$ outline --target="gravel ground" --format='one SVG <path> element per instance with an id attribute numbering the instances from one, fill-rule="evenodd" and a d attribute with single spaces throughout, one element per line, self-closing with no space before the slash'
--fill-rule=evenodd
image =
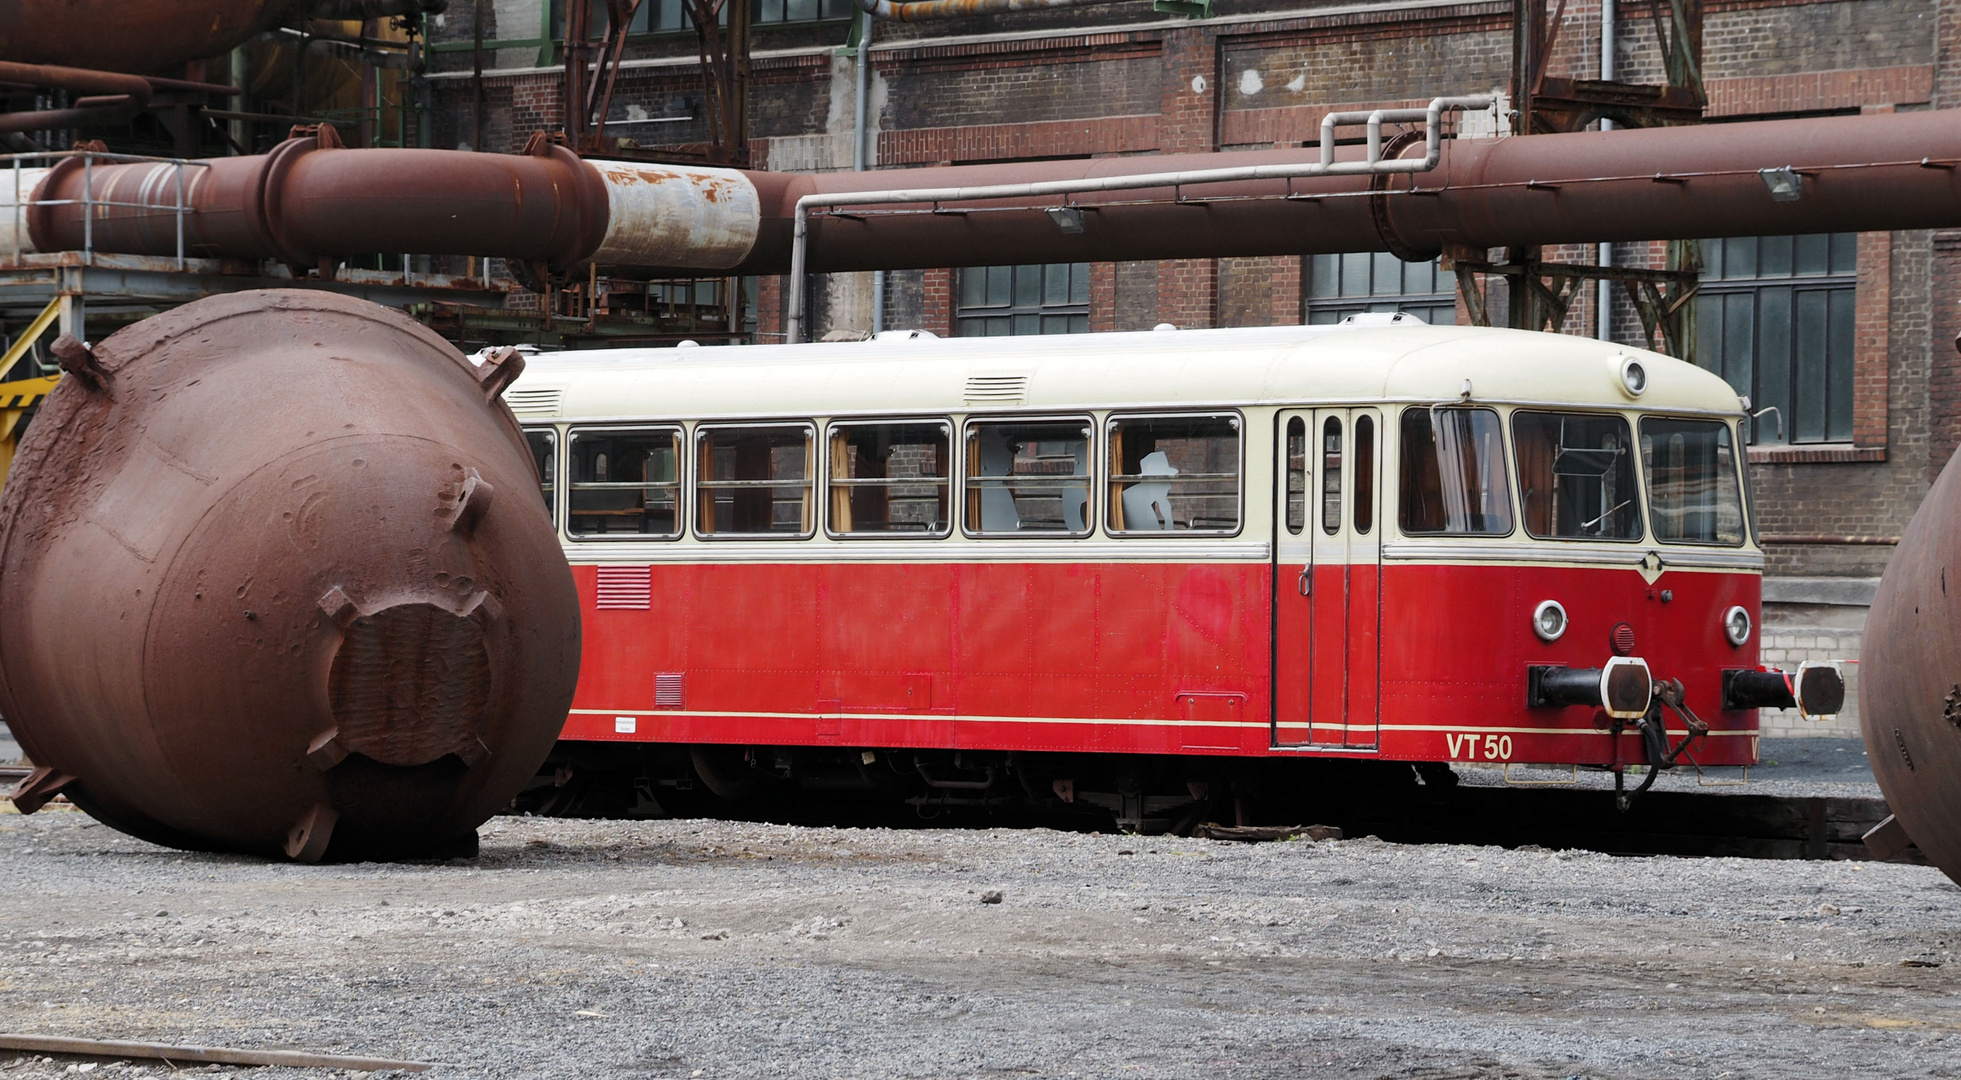
<path id="1" fill-rule="evenodd" d="M 1961 1076 L 1960 891 L 1934 869 L 1885 864 L 1694 860 L 1348 841 L 1256 845 L 1029 830 L 841 830 L 702 821 L 611 822 L 500 818 L 485 826 L 480 859 L 440 864 L 311 867 L 166 851 L 118 835 L 69 809 L 0 818 L 0 1029 L 36 1033 L 366 1054 L 441 1062 L 429 1077 L 1285 1077 L 1504 1078 Z M 0 1056 L 6 1077 L 73 1075 L 89 1062 Z M 128 1076 L 136 1067 L 102 1063 L 98 1076 Z M 265 1080 L 322 1074 L 267 1068 Z"/>

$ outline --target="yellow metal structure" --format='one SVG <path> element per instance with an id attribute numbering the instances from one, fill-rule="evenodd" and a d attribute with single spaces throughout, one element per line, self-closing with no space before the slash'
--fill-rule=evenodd
<path id="1" fill-rule="evenodd" d="M 46 331 L 58 317 L 63 298 L 58 296 L 51 300 L 27 328 L 17 336 L 14 342 L 0 358 L 0 372 L 8 371 Z"/>
<path id="2" fill-rule="evenodd" d="M 60 376 L 48 376 L 0 383 L 0 482 L 4 482 L 28 416 L 57 383 Z"/>

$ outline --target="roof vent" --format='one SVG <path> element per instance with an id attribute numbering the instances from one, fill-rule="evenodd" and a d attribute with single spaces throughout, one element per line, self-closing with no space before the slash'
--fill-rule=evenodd
<path id="1" fill-rule="evenodd" d="M 992 374 L 988 375 L 970 375 L 966 383 L 963 402 L 968 405 L 1020 405 L 1026 402 L 1028 378 L 1027 374 Z"/>
<path id="2" fill-rule="evenodd" d="M 1348 316 L 1341 320 L 1340 325 L 1362 328 L 1420 325 L 1427 325 L 1423 319 L 1406 312 L 1359 312 Z"/>
<path id="3" fill-rule="evenodd" d="M 562 392 L 560 388 L 535 388 L 531 389 L 511 388 L 504 393 L 503 399 L 516 415 L 523 416 L 554 416 L 558 411 Z"/>

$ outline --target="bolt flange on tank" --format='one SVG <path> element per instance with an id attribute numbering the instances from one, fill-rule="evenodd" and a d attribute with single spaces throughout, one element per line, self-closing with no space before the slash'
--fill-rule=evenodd
<path id="1" fill-rule="evenodd" d="M 0 709 L 38 769 L 14 794 L 28 813 L 59 792 L 104 823 L 158 844 L 320 861 L 440 857 L 475 852 L 475 827 L 510 801 L 547 755 L 569 708 L 579 661 L 578 600 L 521 431 L 499 396 L 523 365 L 514 350 L 475 366 L 427 328 L 388 308 L 327 293 L 277 290 L 207 298 L 130 326 L 92 349 L 66 338 L 56 350 L 66 374 L 27 432 L 0 501 Z"/>

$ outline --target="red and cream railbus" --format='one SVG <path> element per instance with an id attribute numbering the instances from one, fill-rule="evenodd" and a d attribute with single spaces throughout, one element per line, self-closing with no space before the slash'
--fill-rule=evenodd
<path id="1" fill-rule="evenodd" d="M 911 791 L 922 802 L 1081 797 L 1116 808 L 1124 822 L 1217 792 L 1248 759 L 1362 759 L 1415 763 L 1430 778 L 1454 762 L 1741 765 L 1756 760 L 1757 705 L 1791 703 L 1793 679 L 1759 670 L 1756 629 L 1763 558 L 1751 530 L 1741 458 L 1745 404 L 1717 375 L 1664 356 L 1573 336 L 1418 324 L 1400 315 L 1389 324 L 946 340 L 909 332 L 856 343 L 542 354 L 507 397 L 527 432 L 584 603 L 583 665 L 556 775 L 637 774 L 643 794 L 696 780 L 731 797 L 766 779 Z M 1811 710 L 1836 708 L 1814 679 Z"/>

